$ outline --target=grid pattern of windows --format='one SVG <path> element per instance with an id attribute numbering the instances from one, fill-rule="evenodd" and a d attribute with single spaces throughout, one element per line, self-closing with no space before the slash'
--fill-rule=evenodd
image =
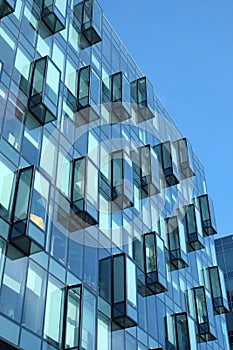
<path id="1" fill-rule="evenodd" d="M 140 70 L 105 17 L 97 0 L 0 0 L 0 320 L 0 349 L 49 350 L 96 350 L 203 349 L 201 342 L 205 342 L 205 350 L 228 350 L 225 317 L 226 308 L 224 291 L 214 279 L 215 274 L 222 279 L 217 267 L 213 235 L 217 232 L 212 203 L 206 192 L 204 170 L 188 141 L 181 133 L 158 98 L 149 80 Z"/>

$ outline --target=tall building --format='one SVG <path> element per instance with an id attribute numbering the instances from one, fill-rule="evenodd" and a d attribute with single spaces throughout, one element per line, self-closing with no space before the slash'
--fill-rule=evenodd
<path id="1" fill-rule="evenodd" d="M 215 240 L 216 251 L 218 264 L 221 268 L 223 272 L 226 286 L 227 295 L 229 306 L 230 311 L 226 316 L 228 332 L 230 345 L 230 348 L 233 349 L 233 235 L 228 235 L 230 236 L 223 237 Z"/>
<path id="2" fill-rule="evenodd" d="M 229 350 L 225 315 L 227 304 L 221 271 L 217 265 L 214 243 L 216 228 L 212 202 L 206 191 L 204 170 L 187 139 L 183 136 L 156 95 L 150 82 L 140 70 L 103 14 L 98 2 L 91 0 L 0 0 L 0 175 L 0 349 L 51 350 L 61 349 L 104 350 L 121 350 L 175 349 L 179 350 L 210 349 Z"/>

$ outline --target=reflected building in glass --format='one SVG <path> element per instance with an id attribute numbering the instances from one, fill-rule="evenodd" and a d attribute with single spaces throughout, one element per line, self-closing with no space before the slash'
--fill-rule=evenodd
<path id="1" fill-rule="evenodd" d="M 228 301 L 229 307 L 229 312 L 226 316 L 228 332 L 229 339 L 230 345 L 230 349 L 233 349 L 233 259 L 232 261 L 233 253 L 233 234 L 228 236 L 222 237 L 215 240 L 216 251 L 218 264 L 221 268 L 223 272 L 221 278 L 225 280 L 226 288 L 226 293 L 227 293 L 226 297 Z M 216 303 L 218 300 L 216 298 Z"/>
<path id="2" fill-rule="evenodd" d="M 180 131 L 157 96 L 149 80 L 137 65 L 103 14 L 102 9 L 96 0 L 0 0 L 0 254 L 0 349 L 49 350 L 146 350 L 150 349 L 187 350 L 229 350 L 225 314 L 228 308 L 222 272 L 217 264 L 214 241 L 217 231 L 212 201 L 206 190 L 204 169 L 186 137 Z"/>

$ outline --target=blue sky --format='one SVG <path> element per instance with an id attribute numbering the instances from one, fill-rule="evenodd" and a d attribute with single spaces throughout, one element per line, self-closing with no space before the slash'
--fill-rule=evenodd
<path id="1" fill-rule="evenodd" d="M 105 14 L 138 64 L 153 84 L 158 95 L 184 134 L 191 142 L 195 151 L 205 166 L 208 190 L 214 201 L 219 233 L 221 236 L 233 233 L 233 135 L 233 0 L 127 0 L 98 0 Z"/>

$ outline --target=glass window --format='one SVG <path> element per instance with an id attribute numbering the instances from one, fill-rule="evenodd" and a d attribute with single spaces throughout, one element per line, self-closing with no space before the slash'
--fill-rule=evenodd
<path id="1" fill-rule="evenodd" d="M 32 182 L 33 174 L 33 167 L 29 167 L 31 168 L 22 169 L 19 174 L 18 184 L 17 191 L 15 207 L 14 214 L 14 222 L 22 221 L 23 220 L 27 219 L 28 211 L 29 210 L 30 198 Z"/>
<path id="2" fill-rule="evenodd" d="M 50 60 L 48 61 L 47 74 L 46 78 L 47 92 L 48 96 L 54 104 L 57 104 L 58 102 L 59 91 L 60 77 L 60 72 Z"/>
<path id="3" fill-rule="evenodd" d="M 97 350 L 110 350 L 111 348 L 111 336 L 110 338 L 111 327 L 109 319 L 105 317 L 99 313 L 98 316 L 98 330 L 97 334 L 98 338 Z"/>
<path id="4" fill-rule="evenodd" d="M 46 229 L 48 210 L 49 188 L 49 183 L 37 170 L 35 173 L 34 187 L 32 197 L 31 207 L 30 218 L 33 223 L 38 226 L 41 230 L 45 231 Z"/>
<path id="5" fill-rule="evenodd" d="M 98 208 L 98 170 L 96 166 L 88 159 L 87 165 L 86 184 L 87 188 L 86 193 L 86 198 L 94 208 Z"/>
<path id="6" fill-rule="evenodd" d="M 81 345 L 83 350 L 94 350 L 96 345 L 96 297 L 90 292 L 86 289 L 84 287 L 83 294 L 83 307 L 82 328 L 82 336 Z"/>
<path id="7" fill-rule="evenodd" d="M 38 60 L 34 63 L 33 73 L 32 90 L 31 94 L 32 96 L 43 93 L 44 83 L 45 72 L 46 66 L 46 59 L 43 58 Z"/>
<path id="8" fill-rule="evenodd" d="M 72 63 L 67 59 L 66 64 L 66 65 L 65 84 L 70 91 L 75 97 L 77 93 L 77 71 Z"/>
<path id="9" fill-rule="evenodd" d="M 15 174 L 9 162 L 2 157 L 0 157 L 0 174 L 1 172 L 0 181 L 0 216 L 7 219 L 10 219 L 11 211 L 11 207 L 14 191 L 14 186 Z"/>
<path id="10" fill-rule="evenodd" d="M 64 17 L 66 16 L 67 0 L 63 1 L 65 0 L 57 0 L 55 1 L 56 5 L 56 6 L 61 13 Z"/>
<path id="11" fill-rule="evenodd" d="M 146 235 L 145 236 L 145 240 L 146 258 L 146 273 L 149 273 L 157 270 L 156 261 L 156 257 L 155 242 L 155 238 L 154 233 Z"/>
<path id="12" fill-rule="evenodd" d="M 0 239 L 0 281 L 2 281 L 3 267 L 4 267 L 5 257 L 6 245 L 6 241 L 1 238 Z"/>
<path id="13" fill-rule="evenodd" d="M 45 297 L 46 277 L 46 271 L 34 263 L 35 262 L 30 261 L 28 269 L 26 288 L 25 297 L 24 309 L 23 314 L 23 324 L 37 334 L 42 335 L 43 326 L 44 310 Z"/>
<path id="14" fill-rule="evenodd" d="M 125 301 L 125 287 L 124 280 L 125 272 L 124 255 L 119 255 L 121 256 L 115 256 L 114 259 L 114 268 L 113 272 L 114 276 L 113 280 L 114 288 L 114 296 L 113 294 L 114 299 L 114 303 L 120 303 Z"/>
<path id="15" fill-rule="evenodd" d="M 80 107 L 84 107 L 89 105 L 90 98 L 89 93 L 90 95 L 90 66 L 82 68 L 79 71 L 79 75 L 78 94 L 78 104 Z"/>
<path id="16" fill-rule="evenodd" d="M 81 311 L 80 313 L 81 305 L 81 286 L 76 286 L 78 287 L 74 287 L 68 288 L 67 295 L 67 304 L 65 331 L 65 349 L 67 349 L 79 347 L 79 337 L 80 317 Z"/>
<path id="17" fill-rule="evenodd" d="M 25 285 L 26 269 L 26 265 L 27 259 L 23 258 L 13 261 L 6 257 L 6 260 L 1 290 L 0 303 L 0 310 L 1 312 L 17 322 L 21 321 L 23 301 L 24 289 Z"/>
<path id="18" fill-rule="evenodd" d="M 170 168 L 172 166 L 171 153 L 171 147 L 170 142 L 165 142 L 167 143 L 162 144 L 163 160 L 163 168 L 166 169 Z"/>
<path id="19" fill-rule="evenodd" d="M 99 265 L 99 292 L 100 296 L 111 302 L 111 257 L 100 260 Z"/>
<path id="20" fill-rule="evenodd" d="M 177 314 L 179 315 L 175 315 L 176 328 L 176 332 L 178 349 L 181 350 L 189 350 L 190 348 L 188 325 L 187 316 L 186 314 Z"/>
<path id="21" fill-rule="evenodd" d="M 74 161 L 74 167 L 73 180 L 72 178 L 73 184 L 72 201 L 74 202 L 84 198 L 85 194 L 86 171 L 86 158 L 82 158 Z"/>
<path id="22" fill-rule="evenodd" d="M 46 302 L 45 315 L 44 334 L 47 339 L 55 342 L 59 346 L 61 343 L 61 327 L 63 319 L 63 285 L 54 278 L 50 276 L 48 281 Z"/>
<path id="23" fill-rule="evenodd" d="M 122 74 L 121 72 L 112 76 L 112 102 L 121 102 L 122 100 Z"/>
<path id="24" fill-rule="evenodd" d="M 128 300 L 135 308 L 137 305 L 137 291 L 136 272 L 136 267 L 134 263 L 128 258 L 127 259 L 126 267 L 127 269 L 126 275 L 127 281 L 127 294 Z"/>

